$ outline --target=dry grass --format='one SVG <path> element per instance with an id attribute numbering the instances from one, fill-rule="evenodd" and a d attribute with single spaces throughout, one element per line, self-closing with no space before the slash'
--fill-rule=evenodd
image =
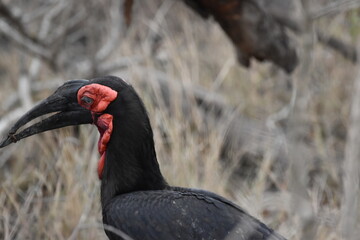
<path id="1" fill-rule="evenodd" d="M 136 14 L 133 24 L 117 49 L 113 51 L 112 57 L 124 56 L 142 56 L 142 63 L 132 62 L 125 70 L 108 73 L 125 78 L 137 88 L 148 109 L 154 133 L 157 152 L 162 171 L 171 185 L 201 188 L 219 193 L 231 199 L 290 239 L 325 239 L 340 239 L 338 225 L 342 200 L 342 180 L 346 172 L 342 172 L 353 84 L 355 76 L 355 67 L 333 52 L 318 45 L 300 48 L 301 64 L 291 79 L 268 64 L 253 63 L 252 69 L 245 69 L 237 65 L 231 46 L 217 25 L 200 19 L 180 4 L 171 5 L 165 21 L 158 22 L 158 34 L 161 38 L 161 44 L 155 54 L 151 54 L 151 40 L 149 30 L 152 26 L 157 7 L 152 0 L 136 7 Z M 98 133 L 92 126 L 58 130 L 32 137 L 0 150 L 0 239 L 107 239 L 103 232 L 99 199 L 99 183 L 96 172 L 98 156 L 96 149 Z M 282 146 L 287 167 L 281 172 L 275 170 L 274 166 L 279 160 L 279 153 L 271 147 L 262 146 L 260 140 L 258 148 L 262 150 L 251 180 L 240 178 L 241 184 L 228 185 L 232 169 L 223 170 L 219 157 L 228 121 L 223 119 L 206 125 L 202 111 L 194 102 L 189 112 L 184 113 L 181 109 L 181 97 L 172 92 L 171 115 L 163 104 L 154 105 L 154 97 L 139 86 L 142 79 L 157 79 L 160 75 L 170 80 L 180 82 L 183 86 L 200 85 L 209 90 L 223 95 L 231 106 L 235 106 L 234 112 L 254 121 L 268 123 L 283 133 Z M 29 57 L 13 48 L 0 50 L 0 65 L 4 72 L 1 78 L 0 102 L 4 104 L 0 116 L 4 117 L 9 110 L 4 105 L 16 90 L 21 68 L 19 61 L 29 66 Z M 350 37 L 356 42 L 358 34 L 354 29 L 358 29 L 357 12 L 352 12 L 347 15 L 334 18 L 331 23 L 319 21 L 318 26 L 326 27 L 333 33 Z M 38 81 L 43 83 L 50 79 L 80 78 L 84 76 L 70 76 L 70 72 L 51 73 L 44 64 Z M 288 106 L 290 111 L 281 119 L 273 120 L 277 113 Z M 45 97 L 49 92 L 41 92 L 33 96 L 35 100 Z M 271 184 L 277 185 L 277 191 L 268 191 Z M 290 104 L 296 88 L 295 104 Z M 236 148 L 232 156 L 239 156 Z M 353 206 L 354 211 L 358 211 L 358 206 Z M 299 39 L 300 45 L 306 40 Z M 233 158 L 235 164 L 240 160 Z M 358 195 L 359 189 L 354 189 Z"/>

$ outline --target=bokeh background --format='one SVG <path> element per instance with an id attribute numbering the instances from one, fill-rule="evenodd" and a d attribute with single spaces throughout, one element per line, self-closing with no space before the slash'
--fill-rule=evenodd
<path id="1" fill-rule="evenodd" d="M 293 71 L 288 73 L 269 61 L 251 60 L 248 68 L 239 63 L 237 51 L 215 18 L 204 19 L 183 1 L 177 0 L 120 1 L 114 0 L 0 0 L 0 135 L 5 137 L 10 126 L 38 101 L 46 97 L 66 80 L 111 75 L 119 76 L 134 86 L 147 107 L 154 132 L 157 153 L 163 174 L 171 185 L 200 188 L 219 193 L 235 202 L 289 239 L 359 239 L 360 81 L 359 66 L 356 62 L 356 50 L 359 45 L 360 21 L 359 1 L 350 0 L 286 1 L 277 0 L 270 1 L 254 0 L 282 24 L 288 40 L 296 50 L 298 61 Z M 97 147 L 98 131 L 92 126 L 80 126 L 56 130 L 28 138 L 0 150 L 0 239 L 107 239 L 103 231 L 99 192 L 100 183 L 96 173 L 98 157 Z M 124 2 L 133 6 L 124 7 Z"/>

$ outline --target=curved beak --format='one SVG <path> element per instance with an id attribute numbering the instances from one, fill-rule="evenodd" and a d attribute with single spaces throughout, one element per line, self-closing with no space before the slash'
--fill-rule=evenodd
<path id="1" fill-rule="evenodd" d="M 92 116 L 90 111 L 80 106 L 77 101 L 77 93 L 80 88 L 88 83 L 88 80 L 69 80 L 61 86 L 50 96 L 42 101 L 30 110 L 17 121 L 9 131 L 8 135 L 0 144 L 0 148 L 4 147 L 21 139 L 39 133 L 50 130 L 72 125 L 88 124 L 93 122 Z M 43 115 L 57 112 L 57 113 L 39 122 L 34 124 L 18 133 L 16 131 L 30 121 Z"/>

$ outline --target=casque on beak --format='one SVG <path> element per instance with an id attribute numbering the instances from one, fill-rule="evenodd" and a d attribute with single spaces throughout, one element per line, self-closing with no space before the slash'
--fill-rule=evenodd
<path id="1" fill-rule="evenodd" d="M 4 147 L 21 139 L 39 133 L 50 130 L 72 125 L 88 124 L 93 122 L 92 116 L 90 111 L 80 106 L 77 100 L 77 93 L 80 88 L 88 83 L 88 80 L 69 80 L 61 86 L 50 96 L 42 101 L 31 109 L 16 122 L 10 130 L 7 137 L 0 143 L 0 148 Z M 39 122 L 34 124 L 18 133 L 15 132 L 20 128 L 30 121 L 38 117 L 51 113 L 55 113 L 56 111 L 57 113 Z"/>

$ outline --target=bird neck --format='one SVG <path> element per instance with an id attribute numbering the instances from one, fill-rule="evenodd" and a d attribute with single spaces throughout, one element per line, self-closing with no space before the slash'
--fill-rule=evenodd
<path id="1" fill-rule="evenodd" d="M 145 109 L 136 113 L 118 114 L 114 114 L 113 131 L 106 150 L 105 161 L 101 186 L 101 201 L 104 208 L 110 200 L 119 195 L 136 191 L 159 190 L 166 188 L 168 186 L 160 171 L 159 164 L 158 164 L 155 150 L 152 130 Z M 136 110 L 138 108 L 132 108 Z"/>

